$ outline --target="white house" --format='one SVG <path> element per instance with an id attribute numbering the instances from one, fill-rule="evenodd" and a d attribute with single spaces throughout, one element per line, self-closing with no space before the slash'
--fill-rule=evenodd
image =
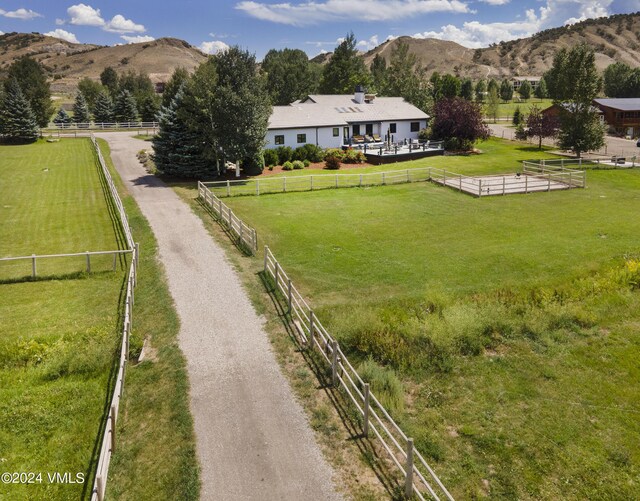
<path id="1" fill-rule="evenodd" d="M 416 107 L 399 97 L 377 97 L 371 94 L 366 94 L 362 86 L 357 86 L 355 95 L 312 95 L 286 106 L 274 106 L 269 122 L 266 138 L 266 148 L 275 148 L 281 146 L 299 147 L 310 143 L 325 148 L 336 148 L 356 142 L 361 137 L 367 136 L 375 141 L 381 141 L 388 133 L 396 143 L 407 139 L 417 139 L 419 131 L 427 126 L 429 116 Z"/>

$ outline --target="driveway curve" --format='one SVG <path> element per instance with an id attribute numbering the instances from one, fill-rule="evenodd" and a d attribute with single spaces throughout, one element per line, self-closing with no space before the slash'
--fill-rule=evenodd
<path id="1" fill-rule="evenodd" d="M 169 286 L 180 320 L 179 344 L 186 358 L 190 385 L 190 407 L 194 419 L 197 454 L 201 468 L 201 500 L 341 500 L 332 483 L 333 472 L 322 456 L 306 418 L 281 372 L 261 322 L 250 303 L 237 275 L 221 249 L 209 235 L 202 222 L 174 192 L 155 176 L 148 175 L 135 156 L 145 144 L 126 133 L 98 133 L 109 142 L 114 165 L 151 226 L 159 245 L 159 257 L 165 268 Z"/>

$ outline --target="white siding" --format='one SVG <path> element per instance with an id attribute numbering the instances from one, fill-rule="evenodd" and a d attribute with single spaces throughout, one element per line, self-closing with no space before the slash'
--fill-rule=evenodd
<path id="1" fill-rule="evenodd" d="M 275 135 L 284 135 L 284 146 L 288 146 L 294 149 L 305 144 L 316 144 L 324 148 L 335 147 L 340 147 L 342 143 L 342 127 L 338 126 L 339 135 L 333 138 L 333 127 L 302 128 L 290 129 L 271 129 L 267 131 L 265 148 L 269 149 L 276 148 L 281 145 L 275 144 Z M 306 134 L 306 143 L 297 143 L 297 134 Z"/>

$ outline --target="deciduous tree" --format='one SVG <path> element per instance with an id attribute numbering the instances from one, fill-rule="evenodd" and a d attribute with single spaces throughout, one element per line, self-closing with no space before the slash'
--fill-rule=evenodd
<path id="1" fill-rule="evenodd" d="M 286 48 L 282 50 L 271 49 L 265 56 L 262 63 L 262 71 L 266 76 L 266 88 L 274 105 L 287 105 L 314 92 L 317 87 L 307 54 L 303 50 Z"/>
<path id="2" fill-rule="evenodd" d="M 530 82 L 526 80 L 521 83 L 521 84 L 518 90 L 520 97 L 526 101 L 527 100 L 531 97 L 531 92 L 532 90 Z"/>
<path id="3" fill-rule="evenodd" d="M 107 66 L 100 74 L 100 78 L 101 84 L 107 88 L 113 99 L 118 93 L 119 82 L 119 78 L 117 73 L 111 66 Z"/>
<path id="4" fill-rule="evenodd" d="M 335 50 L 330 60 L 324 67 L 320 89 L 323 94 L 349 94 L 353 93 L 356 85 L 364 85 L 366 88 L 371 82 L 371 75 L 367 70 L 362 57 L 358 52 L 356 39 L 353 33 L 349 33 Z"/>
<path id="5" fill-rule="evenodd" d="M 90 109 L 93 109 L 96 100 L 99 94 L 105 89 L 103 85 L 85 76 L 78 84 L 78 91 L 82 93 L 85 98 Z"/>
<path id="6" fill-rule="evenodd" d="M 464 78 L 461 83 L 460 92 L 460 97 L 465 99 L 471 101 L 473 100 L 474 90 L 473 84 L 470 78 Z"/>
<path id="7" fill-rule="evenodd" d="M 477 83 L 475 87 L 475 98 L 477 102 L 483 103 L 485 100 L 485 93 L 487 92 L 486 85 L 485 81 L 481 79 Z"/>
<path id="8" fill-rule="evenodd" d="M 431 126 L 433 139 L 444 140 L 446 149 L 463 150 L 469 150 L 475 142 L 481 139 L 488 139 L 490 133 L 489 129 L 482 120 L 480 105 L 461 98 L 442 98 L 434 105 L 434 118 Z"/>
<path id="9" fill-rule="evenodd" d="M 541 149 L 543 138 L 556 137 L 558 132 L 559 122 L 557 118 L 549 114 L 543 114 L 539 108 L 535 105 L 530 108 L 526 123 L 526 136 L 538 139 L 538 147 Z"/>
<path id="10" fill-rule="evenodd" d="M 374 89 L 378 92 L 382 92 L 386 88 L 387 70 L 387 66 L 386 59 L 379 54 L 376 54 L 371 64 L 370 71 L 371 72 Z"/>
<path id="11" fill-rule="evenodd" d="M 504 79 L 501 84 L 499 94 L 500 92 L 500 98 L 505 102 L 510 101 L 513 97 L 513 87 L 510 81 L 506 79 Z"/>
<path id="12" fill-rule="evenodd" d="M 538 85 L 535 90 L 534 93 L 535 97 L 539 99 L 544 99 L 548 97 L 548 92 L 546 83 L 545 78 L 541 78 Z"/>
<path id="13" fill-rule="evenodd" d="M 179 67 L 174 70 L 174 72 L 164 87 L 164 90 L 162 94 L 162 101 L 161 106 L 165 107 L 169 107 L 173 99 L 180 89 L 189 79 L 189 74 L 185 68 Z"/>
<path id="14" fill-rule="evenodd" d="M 459 78 L 454 75 L 449 74 L 445 74 L 441 79 L 440 84 L 440 95 L 444 98 L 452 98 L 456 97 L 460 95 L 461 83 Z"/>

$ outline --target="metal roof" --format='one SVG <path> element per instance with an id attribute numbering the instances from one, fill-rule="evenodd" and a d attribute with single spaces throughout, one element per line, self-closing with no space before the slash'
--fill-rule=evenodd
<path id="1" fill-rule="evenodd" d="M 277 129 L 313 127 L 344 126 L 353 123 L 412 120 L 427 120 L 429 116 L 413 105 L 399 97 L 377 97 L 370 102 L 357 103 L 352 95 L 312 95 L 286 106 L 274 106 L 269 122 L 268 129 Z"/>
<path id="2" fill-rule="evenodd" d="M 640 98 L 604 98 L 602 99 L 595 99 L 593 101 L 599 105 L 607 107 L 616 109 L 622 111 L 640 111 Z"/>

